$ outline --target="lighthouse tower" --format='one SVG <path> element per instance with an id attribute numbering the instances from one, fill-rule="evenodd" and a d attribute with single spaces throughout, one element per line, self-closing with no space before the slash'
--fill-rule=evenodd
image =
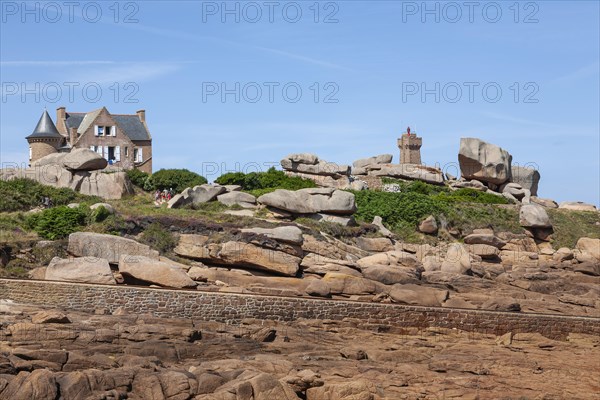
<path id="1" fill-rule="evenodd" d="M 32 134 L 26 137 L 29 144 L 29 161 L 30 165 L 39 159 L 50 154 L 58 152 L 58 150 L 64 139 L 62 135 L 58 131 L 47 111 L 45 110 Z"/>
<path id="2" fill-rule="evenodd" d="M 421 158 L 420 149 L 422 145 L 422 138 L 417 136 L 416 132 L 411 132 L 410 126 L 405 133 L 398 139 L 397 143 L 400 150 L 400 164 L 421 164 Z"/>

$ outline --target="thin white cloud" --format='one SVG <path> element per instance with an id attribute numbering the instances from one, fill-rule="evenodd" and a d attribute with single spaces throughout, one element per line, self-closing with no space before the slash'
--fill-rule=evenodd
<path id="1" fill-rule="evenodd" d="M 175 30 L 159 28 L 140 24 L 123 24 L 124 27 L 142 31 L 160 36 L 177 39 L 185 40 L 202 43 L 206 43 L 207 40 L 240 48 L 252 49 L 277 55 L 290 59 L 296 60 L 327 68 L 351 71 L 352 70 L 340 65 L 323 60 L 321 60 L 290 52 L 272 48 L 248 44 L 212 36 L 190 34 L 186 32 Z"/>
<path id="2" fill-rule="evenodd" d="M 106 68 L 86 69 L 84 73 L 73 75 L 73 81 L 94 82 L 101 85 L 110 84 L 117 82 L 133 82 L 137 83 L 154 79 L 177 71 L 182 67 L 177 63 L 154 63 L 143 62 L 139 63 L 128 63 L 124 65 L 117 65 Z"/>
<path id="3" fill-rule="evenodd" d="M 580 80 L 595 77 L 597 78 L 600 74 L 600 61 L 597 61 L 579 68 L 566 74 L 559 77 L 553 79 L 548 82 L 548 84 L 562 84 L 573 83 Z"/>
<path id="4" fill-rule="evenodd" d="M 354 71 L 350 69 L 337 64 L 332 63 L 327 61 L 320 60 L 289 52 L 276 49 L 259 46 L 251 46 L 256 49 L 274 54 L 283 56 L 288 58 L 297 60 L 321 66 L 328 68 L 344 70 L 353 72 Z"/>
<path id="5" fill-rule="evenodd" d="M 538 121 L 527 119 L 515 117 L 508 115 L 492 112 L 486 112 L 488 111 L 482 113 L 484 116 L 498 120 L 519 124 L 531 125 L 540 127 L 556 129 L 557 128 L 563 128 L 559 125 L 555 124 L 550 124 Z"/>

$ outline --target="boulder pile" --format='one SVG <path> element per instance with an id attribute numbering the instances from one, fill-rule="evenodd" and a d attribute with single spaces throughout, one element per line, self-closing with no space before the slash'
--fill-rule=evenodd
<path id="1" fill-rule="evenodd" d="M 341 189 L 346 189 L 361 190 L 365 188 L 362 182 L 353 180 L 350 175 L 350 166 L 346 165 L 342 165 L 322 160 L 316 155 L 308 153 L 299 153 L 295 154 L 291 154 L 282 159 L 280 163 L 286 174 L 312 180 L 319 186 Z"/>
<path id="2" fill-rule="evenodd" d="M 238 205 L 244 208 L 256 208 L 256 199 L 253 195 L 240 191 L 242 187 L 235 185 L 204 184 L 193 187 L 189 187 L 185 189 L 180 193 L 174 196 L 167 204 L 167 208 L 178 208 L 197 205 L 209 202 L 217 201 L 228 206 Z"/>
<path id="3" fill-rule="evenodd" d="M 598 294 L 595 286 L 600 278 L 600 239 L 580 238 L 574 248 L 561 247 L 555 250 L 549 241 L 552 228 L 544 207 L 534 204 L 521 205 L 520 222 L 529 232 L 525 234 L 495 232 L 490 229 L 477 229 L 463 238 L 465 242 L 414 245 L 397 241 L 392 237 L 362 235 L 342 241 L 323 232 L 307 233 L 306 229 L 292 224 L 198 233 L 180 233 L 176 235 L 177 245 L 173 251 L 179 262 L 161 256 L 154 250 L 132 239 L 88 232 L 70 234 L 66 254 L 53 258 L 47 266 L 32 271 L 32 278 L 98 284 L 129 284 L 162 287 L 215 290 L 221 291 L 291 296 L 309 296 L 467 308 L 489 308 L 510 311 L 521 310 L 537 312 L 550 310 L 568 313 L 585 314 L 600 308 L 600 302 L 589 300 Z M 314 207 L 321 202 L 330 210 L 352 209 L 352 203 L 323 194 L 325 199 L 305 199 L 307 207 Z M 284 202 L 278 206 L 291 208 Z"/>
<path id="4" fill-rule="evenodd" d="M 0 179 L 5 180 L 20 178 L 27 178 L 32 179 L 42 184 L 60 188 L 69 188 L 85 195 L 98 196 L 107 199 L 119 199 L 126 195 L 134 193 L 132 185 L 124 171 L 103 171 L 107 166 L 107 161 L 94 151 L 87 149 L 75 149 L 68 153 L 53 153 L 36 161 L 31 168 L 23 169 L 4 169 L 0 171 Z"/>
<path id="5" fill-rule="evenodd" d="M 458 157 L 461 173 L 461 179 L 453 179 L 448 182 L 452 189 L 469 188 L 493 194 L 501 195 L 515 203 L 529 204 L 533 200 L 545 206 L 552 207 L 551 201 L 547 201 L 543 199 L 534 200 L 531 198 L 537 196 L 540 173 L 535 168 L 516 165 L 512 165 L 512 157 L 509 152 L 496 145 L 488 143 L 477 138 L 461 138 Z"/>

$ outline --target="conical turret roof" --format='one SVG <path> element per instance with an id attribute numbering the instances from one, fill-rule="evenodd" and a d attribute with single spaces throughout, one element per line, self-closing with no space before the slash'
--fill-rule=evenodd
<path id="1" fill-rule="evenodd" d="M 57 139 L 62 138 L 51 118 L 46 110 L 45 110 L 32 134 L 26 137 L 26 139 L 35 138 L 55 138 Z"/>

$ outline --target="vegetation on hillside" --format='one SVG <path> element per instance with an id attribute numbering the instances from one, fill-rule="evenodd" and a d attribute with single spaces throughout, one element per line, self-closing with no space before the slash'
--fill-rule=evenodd
<path id="1" fill-rule="evenodd" d="M 82 206 L 75 208 L 70 208 L 66 206 L 59 206 L 43 210 L 43 211 L 31 214 L 27 217 L 26 222 L 28 228 L 36 232 L 43 238 L 52 240 L 59 239 L 66 237 L 70 234 L 79 230 L 87 224 L 90 215 L 89 208 Z"/>
<path id="2" fill-rule="evenodd" d="M 556 209 L 549 209 L 548 212 L 554 230 L 552 244 L 555 249 L 562 247 L 574 248 L 577 241 L 580 237 L 600 238 L 600 213 L 591 211 L 579 211 Z"/>
<path id="3" fill-rule="evenodd" d="M 26 211 L 41 205 L 43 197 L 48 197 L 54 205 L 65 205 L 75 202 L 85 202 L 89 203 L 102 201 L 99 198 L 90 196 L 83 195 L 67 188 L 56 188 L 44 185 L 30 179 L 21 178 L 7 181 L 0 180 L 0 212 Z"/>
<path id="4" fill-rule="evenodd" d="M 494 226 L 502 230 L 517 232 L 522 231 L 518 222 L 518 211 L 512 207 L 500 206 L 509 202 L 503 197 L 470 189 L 461 189 L 452 191 L 445 187 L 432 185 L 417 181 L 411 182 L 395 181 L 400 187 L 400 192 L 396 193 L 366 190 L 354 192 L 358 209 L 354 216 L 358 221 L 371 222 L 376 215 L 381 216 L 384 224 L 404 240 L 414 241 L 419 238 L 415 233 L 418 223 L 428 216 L 433 215 L 440 225 L 466 232 L 479 228 Z"/>
<path id="5" fill-rule="evenodd" d="M 297 190 L 305 188 L 312 188 L 317 186 L 312 180 L 296 177 L 287 176 L 283 171 L 276 170 L 273 166 L 265 172 L 252 172 L 247 174 L 240 172 L 226 173 L 215 180 L 216 183 L 223 185 L 237 185 L 241 186 L 243 191 L 247 191 L 256 196 L 258 196 L 278 189 Z"/>
<path id="6" fill-rule="evenodd" d="M 177 193 L 182 191 L 186 188 L 208 183 L 206 178 L 194 172 L 184 169 L 162 169 L 152 174 L 145 173 L 136 169 L 127 170 L 127 175 L 133 184 L 141 189 L 146 191 L 172 189 Z"/>
<path id="7" fill-rule="evenodd" d="M 168 253 L 176 247 L 177 241 L 174 235 L 159 223 L 156 222 L 149 225 L 143 232 L 139 241 L 148 245 L 152 248 L 158 250 L 162 254 Z"/>
<path id="8" fill-rule="evenodd" d="M 153 190 L 173 189 L 177 194 L 188 187 L 193 187 L 199 185 L 206 184 L 207 182 L 206 178 L 194 172 L 184 169 L 161 169 L 151 175 L 148 179 Z"/>

